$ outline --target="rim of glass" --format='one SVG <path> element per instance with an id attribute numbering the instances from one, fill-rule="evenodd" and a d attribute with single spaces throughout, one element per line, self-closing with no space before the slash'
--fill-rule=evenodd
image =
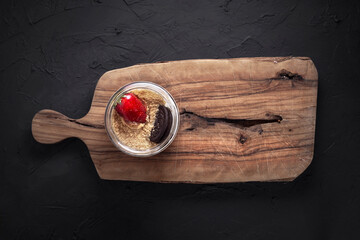
<path id="1" fill-rule="evenodd" d="M 125 85 L 118 89 L 111 97 L 108 102 L 105 112 L 105 128 L 108 136 L 114 145 L 121 151 L 129 155 L 137 157 L 147 157 L 155 155 L 163 151 L 172 143 L 176 136 L 178 131 L 180 119 L 179 110 L 175 100 L 171 94 L 167 90 L 161 86 L 155 83 L 147 81 L 137 81 Z M 160 143 L 155 146 L 155 147 L 143 150 L 137 150 L 129 147 L 125 145 L 120 142 L 112 128 L 111 123 L 111 115 L 113 110 L 113 105 L 123 93 L 136 89 L 146 89 L 154 91 L 159 94 L 163 97 L 166 103 L 165 105 L 171 110 L 173 121 L 170 131 L 167 137 Z"/>

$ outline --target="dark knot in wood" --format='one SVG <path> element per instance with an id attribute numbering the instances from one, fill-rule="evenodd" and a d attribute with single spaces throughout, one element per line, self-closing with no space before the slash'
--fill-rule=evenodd
<path id="1" fill-rule="evenodd" d="M 303 77 L 300 75 L 296 73 L 293 73 L 285 69 L 282 69 L 281 71 L 277 73 L 277 77 L 281 79 L 299 80 L 303 80 Z"/>
<path id="2" fill-rule="evenodd" d="M 242 144 L 243 144 L 247 141 L 247 137 L 246 137 L 242 134 L 240 134 L 239 142 Z"/>

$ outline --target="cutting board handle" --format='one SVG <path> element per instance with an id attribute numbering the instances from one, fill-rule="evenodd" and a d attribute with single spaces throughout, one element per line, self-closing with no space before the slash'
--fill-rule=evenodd
<path id="1" fill-rule="evenodd" d="M 68 138 L 72 137 L 76 137 L 81 138 L 86 132 L 86 126 L 81 124 L 78 120 L 72 119 L 56 111 L 45 109 L 38 112 L 34 117 L 32 121 L 32 133 L 35 140 L 41 143 L 47 144 L 51 144 L 56 143 Z"/>

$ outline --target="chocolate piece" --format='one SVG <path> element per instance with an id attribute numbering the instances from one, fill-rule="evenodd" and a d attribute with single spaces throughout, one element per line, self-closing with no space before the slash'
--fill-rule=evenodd
<path id="1" fill-rule="evenodd" d="M 150 141 L 157 143 L 160 143 L 169 133 L 171 128 L 172 122 L 172 117 L 170 109 L 162 105 L 159 105 L 155 120 L 153 129 L 151 130 Z"/>
<path id="2" fill-rule="evenodd" d="M 172 117 L 171 110 L 169 108 L 165 107 L 165 108 L 168 112 L 168 124 L 166 129 L 161 140 L 159 141 L 163 141 L 169 134 L 172 126 L 172 122 L 173 118 Z"/>

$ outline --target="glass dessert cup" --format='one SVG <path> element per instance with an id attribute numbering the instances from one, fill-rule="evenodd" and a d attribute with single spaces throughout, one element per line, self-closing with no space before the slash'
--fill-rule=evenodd
<path id="1" fill-rule="evenodd" d="M 175 101 L 173 97 L 161 86 L 151 82 L 133 82 L 122 87 L 113 94 L 108 103 L 106 108 L 105 115 L 105 128 L 108 135 L 113 144 L 121 151 L 129 155 L 139 157 L 147 157 L 155 155 L 161 152 L 167 148 L 172 142 L 175 138 L 179 127 L 179 123 L 180 119 L 179 110 Z M 114 117 L 117 113 L 114 107 L 121 98 L 125 94 L 138 91 L 142 91 L 144 90 L 148 92 L 150 91 L 156 94 L 163 99 L 164 105 L 170 113 L 169 122 L 171 121 L 171 128 L 170 126 L 167 135 L 164 136 L 159 143 L 153 143 L 151 147 L 148 147 L 144 149 L 138 149 L 134 147 L 129 146 L 125 142 L 120 140 L 127 136 L 119 136 L 119 133 L 114 126 L 114 122 L 116 118 Z M 154 113 L 147 118 L 147 121 L 150 117 L 150 116 L 154 117 Z M 135 126 L 134 131 L 138 131 Z M 152 119 L 153 123 L 156 120 Z M 125 122 L 125 120 L 120 120 Z M 132 123 L 128 124 L 131 125 Z"/>

